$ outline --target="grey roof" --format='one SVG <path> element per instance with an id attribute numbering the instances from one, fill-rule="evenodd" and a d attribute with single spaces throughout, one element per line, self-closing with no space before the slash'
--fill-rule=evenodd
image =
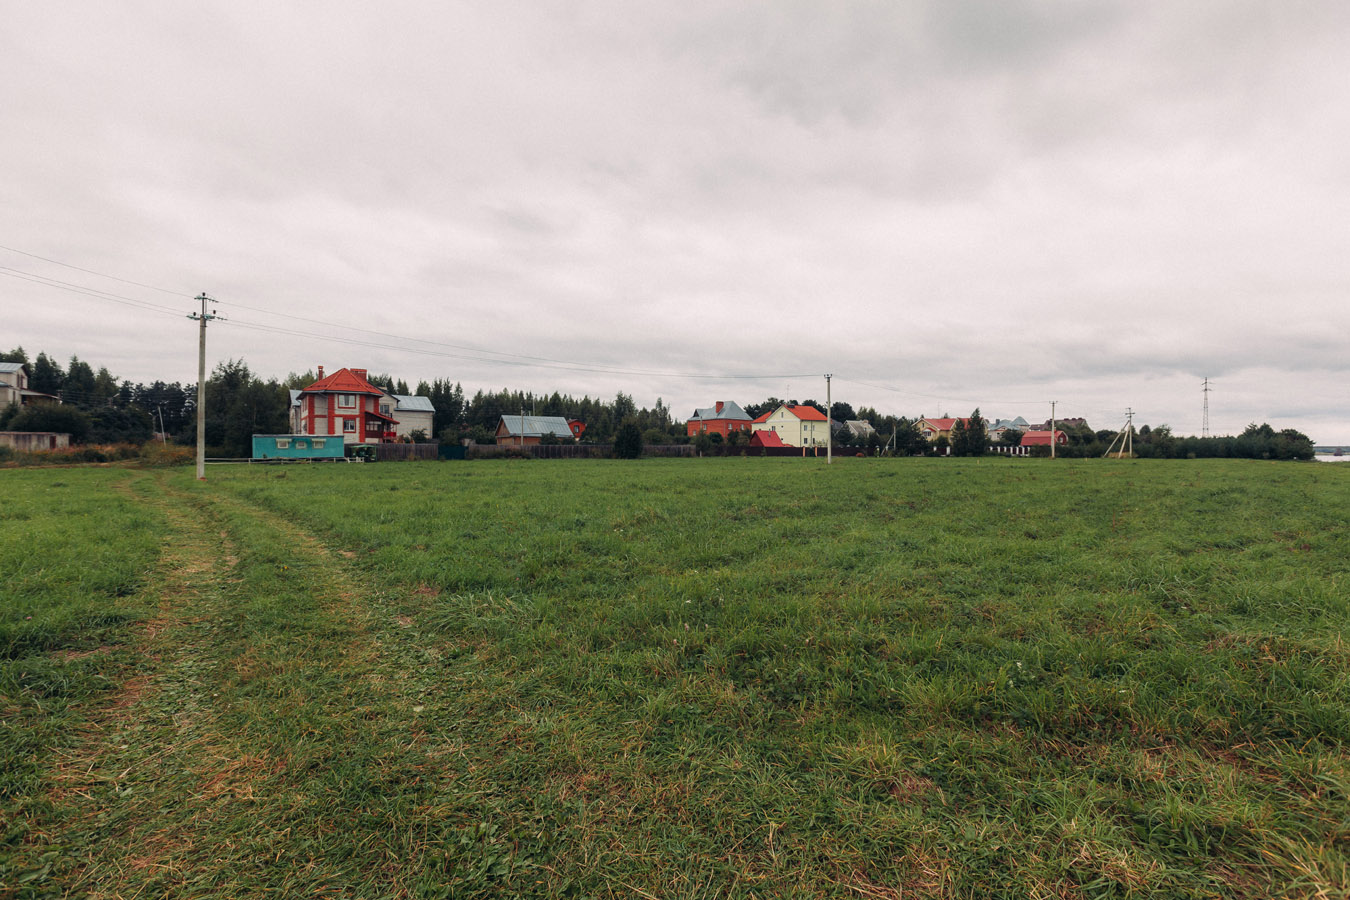
<path id="1" fill-rule="evenodd" d="M 401 395 L 391 394 L 397 400 L 396 411 L 409 412 L 434 412 L 434 407 L 431 400 L 427 397 L 423 396 Z"/>
<path id="2" fill-rule="evenodd" d="M 536 436 L 551 433 L 559 437 L 568 438 L 574 437 L 566 417 L 503 415 L 500 422 L 505 425 L 508 436 L 521 436 L 522 422 L 525 437 Z"/>
<path id="3" fill-rule="evenodd" d="M 723 410 L 718 412 L 715 405 L 707 408 L 697 408 L 691 420 L 726 419 L 751 421 L 751 417 L 735 402 L 723 401 Z"/>
<path id="4" fill-rule="evenodd" d="M 873 433 L 875 429 L 868 420 L 846 420 L 844 424 L 855 434 L 861 436 L 865 436 Z"/>
<path id="5" fill-rule="evenodd" d="M 290 389 L 289 392 L 290 396 L 291 406 L 295 407 L 300 405 L 300 397 L 303 391 L 296 389 Z"/>
<path id="6" fill-rule="evenodd" d="M 17 372 L 23 367 L 23 363 L 13 362 L 0 362 L 0 373 L 4 373 L 7 374 Z"/>
<path id="7" fill-rule="evenodd" d="M 1024 418 L 1020 416 L 1010 420 L 1006 419 L 998 419 L 989 427 L 992 429 L 1005 428 L 1009 428 L 1023 431 L 1028 430 L 1030 426 Z"/>

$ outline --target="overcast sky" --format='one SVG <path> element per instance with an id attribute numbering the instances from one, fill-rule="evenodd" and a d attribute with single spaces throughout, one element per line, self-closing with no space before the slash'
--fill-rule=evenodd
<path id="1" fill-rule="evenodd" d="M 610 397 L 621 389 L 646 406 L 662 396 L 680 418 L 716 400 L 824 399 L 823 372 L 834 372 L 834 398 L 901 414 L 1049 417 L 1049 401 L 1099 428 L 1118 427 L 1131 407 L 1140 421 L 1200 433 L 1203 378 L 1211 378 L 1211 430 L 1230 434 L 1254 420 L 1303 430 L 1320 442 L 1350 443 L 1350 4 L 1338 2 L 730 2 L 226 3 L 0 2 L 0 244 L 98 274 L 0 249 L 0 345 L 85 359 L 131 381 L 196 379 L 192 296 L 205 290 L 228 319 L 209 328 L 208 365 L 240 356 L 262 376 L 351 365 L 404 378 Z M 114 294 L 135 305 L 26 280 L 35 276 Z"/>

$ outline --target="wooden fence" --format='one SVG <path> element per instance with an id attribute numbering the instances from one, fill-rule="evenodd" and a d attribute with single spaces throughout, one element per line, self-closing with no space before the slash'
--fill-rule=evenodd
<path id="1" fill-rule="evenodd" d="M 438 452 L 438 443 L 406 443 L 384 442 L 376 445 L 377 459 L 393 461 L 404 460 L 433 460 L 437 458 Z"/>

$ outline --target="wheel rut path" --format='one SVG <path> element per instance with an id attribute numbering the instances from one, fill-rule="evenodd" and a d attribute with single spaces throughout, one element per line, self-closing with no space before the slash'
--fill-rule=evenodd
<path id="1" fill-rule="evenodd" d="M 415 789 L 423 762 L 410 678 L 419 657 L 401 617 L 385 608 L 381 594 L 347 557 L 290 521 L 227 496 L 177 487 L 166 473 L 137 473 L 118 488 L 163 520 L 166 536 L 146 604 L 155 611 L 139 632 L 133 674 L 92 713 L 76 747 L 53 760 L 48 799 L 54 814 L 36 833 L 52 846 L 75 847 L 54 871 L 64 896 L 125 897 L 318 893 L 363 885 L 381 895 L 407 895 L 396 860 L 416 853 L 424 840 L 407 827 L 418 820 Z"/>

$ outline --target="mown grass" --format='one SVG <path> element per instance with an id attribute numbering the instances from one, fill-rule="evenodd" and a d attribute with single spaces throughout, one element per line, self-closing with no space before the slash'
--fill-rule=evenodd
<path id="1" fill-rule="evenodd" d="M 146 615 L 139 593 L 154 565 L 160 541 L 151 517 L 116 489 L 122 476 L 105 471 L 68 470 L 52 473 L 14 470 L 0 473 L 0 831 L 0 893 L 6 881 L 49 867 L 51 856 L 36 869 L 17 871 L 8 866 L 8 850 L 25 837 L 32 819 L 44 817 L 50 807 L 40 791 L 52 754 L 78 741 L 86 707 L 116 689 L 134 664 L 126 645 L 133 624 Z"/>
<path id="2" fill-rule="evenodd" d="M 219 569 L 161 638 L 163 660 L 146 666 L 161 687 L 140 705 L 93 770 L 132 773 L 67 796 L 45 814 L 42 840 L 14 839 L 28 866 L 58 845 L 60 862 L 31 891 L 114 884 L 120 892 L 191 896 L 344 893 L 354 896 L 658 896 L 1243 897 L 1345 895 L 1350 824 L 1348 606 L 1347 471 L 1334 466 L 1211 461 L 844 460 L 830 468 L 797 460 L 718 459 L 624 462 L 505 462 L 213 470 L 205 487 L 181 473 L 138 478 L 147 506 L 220 547 Z"/>

